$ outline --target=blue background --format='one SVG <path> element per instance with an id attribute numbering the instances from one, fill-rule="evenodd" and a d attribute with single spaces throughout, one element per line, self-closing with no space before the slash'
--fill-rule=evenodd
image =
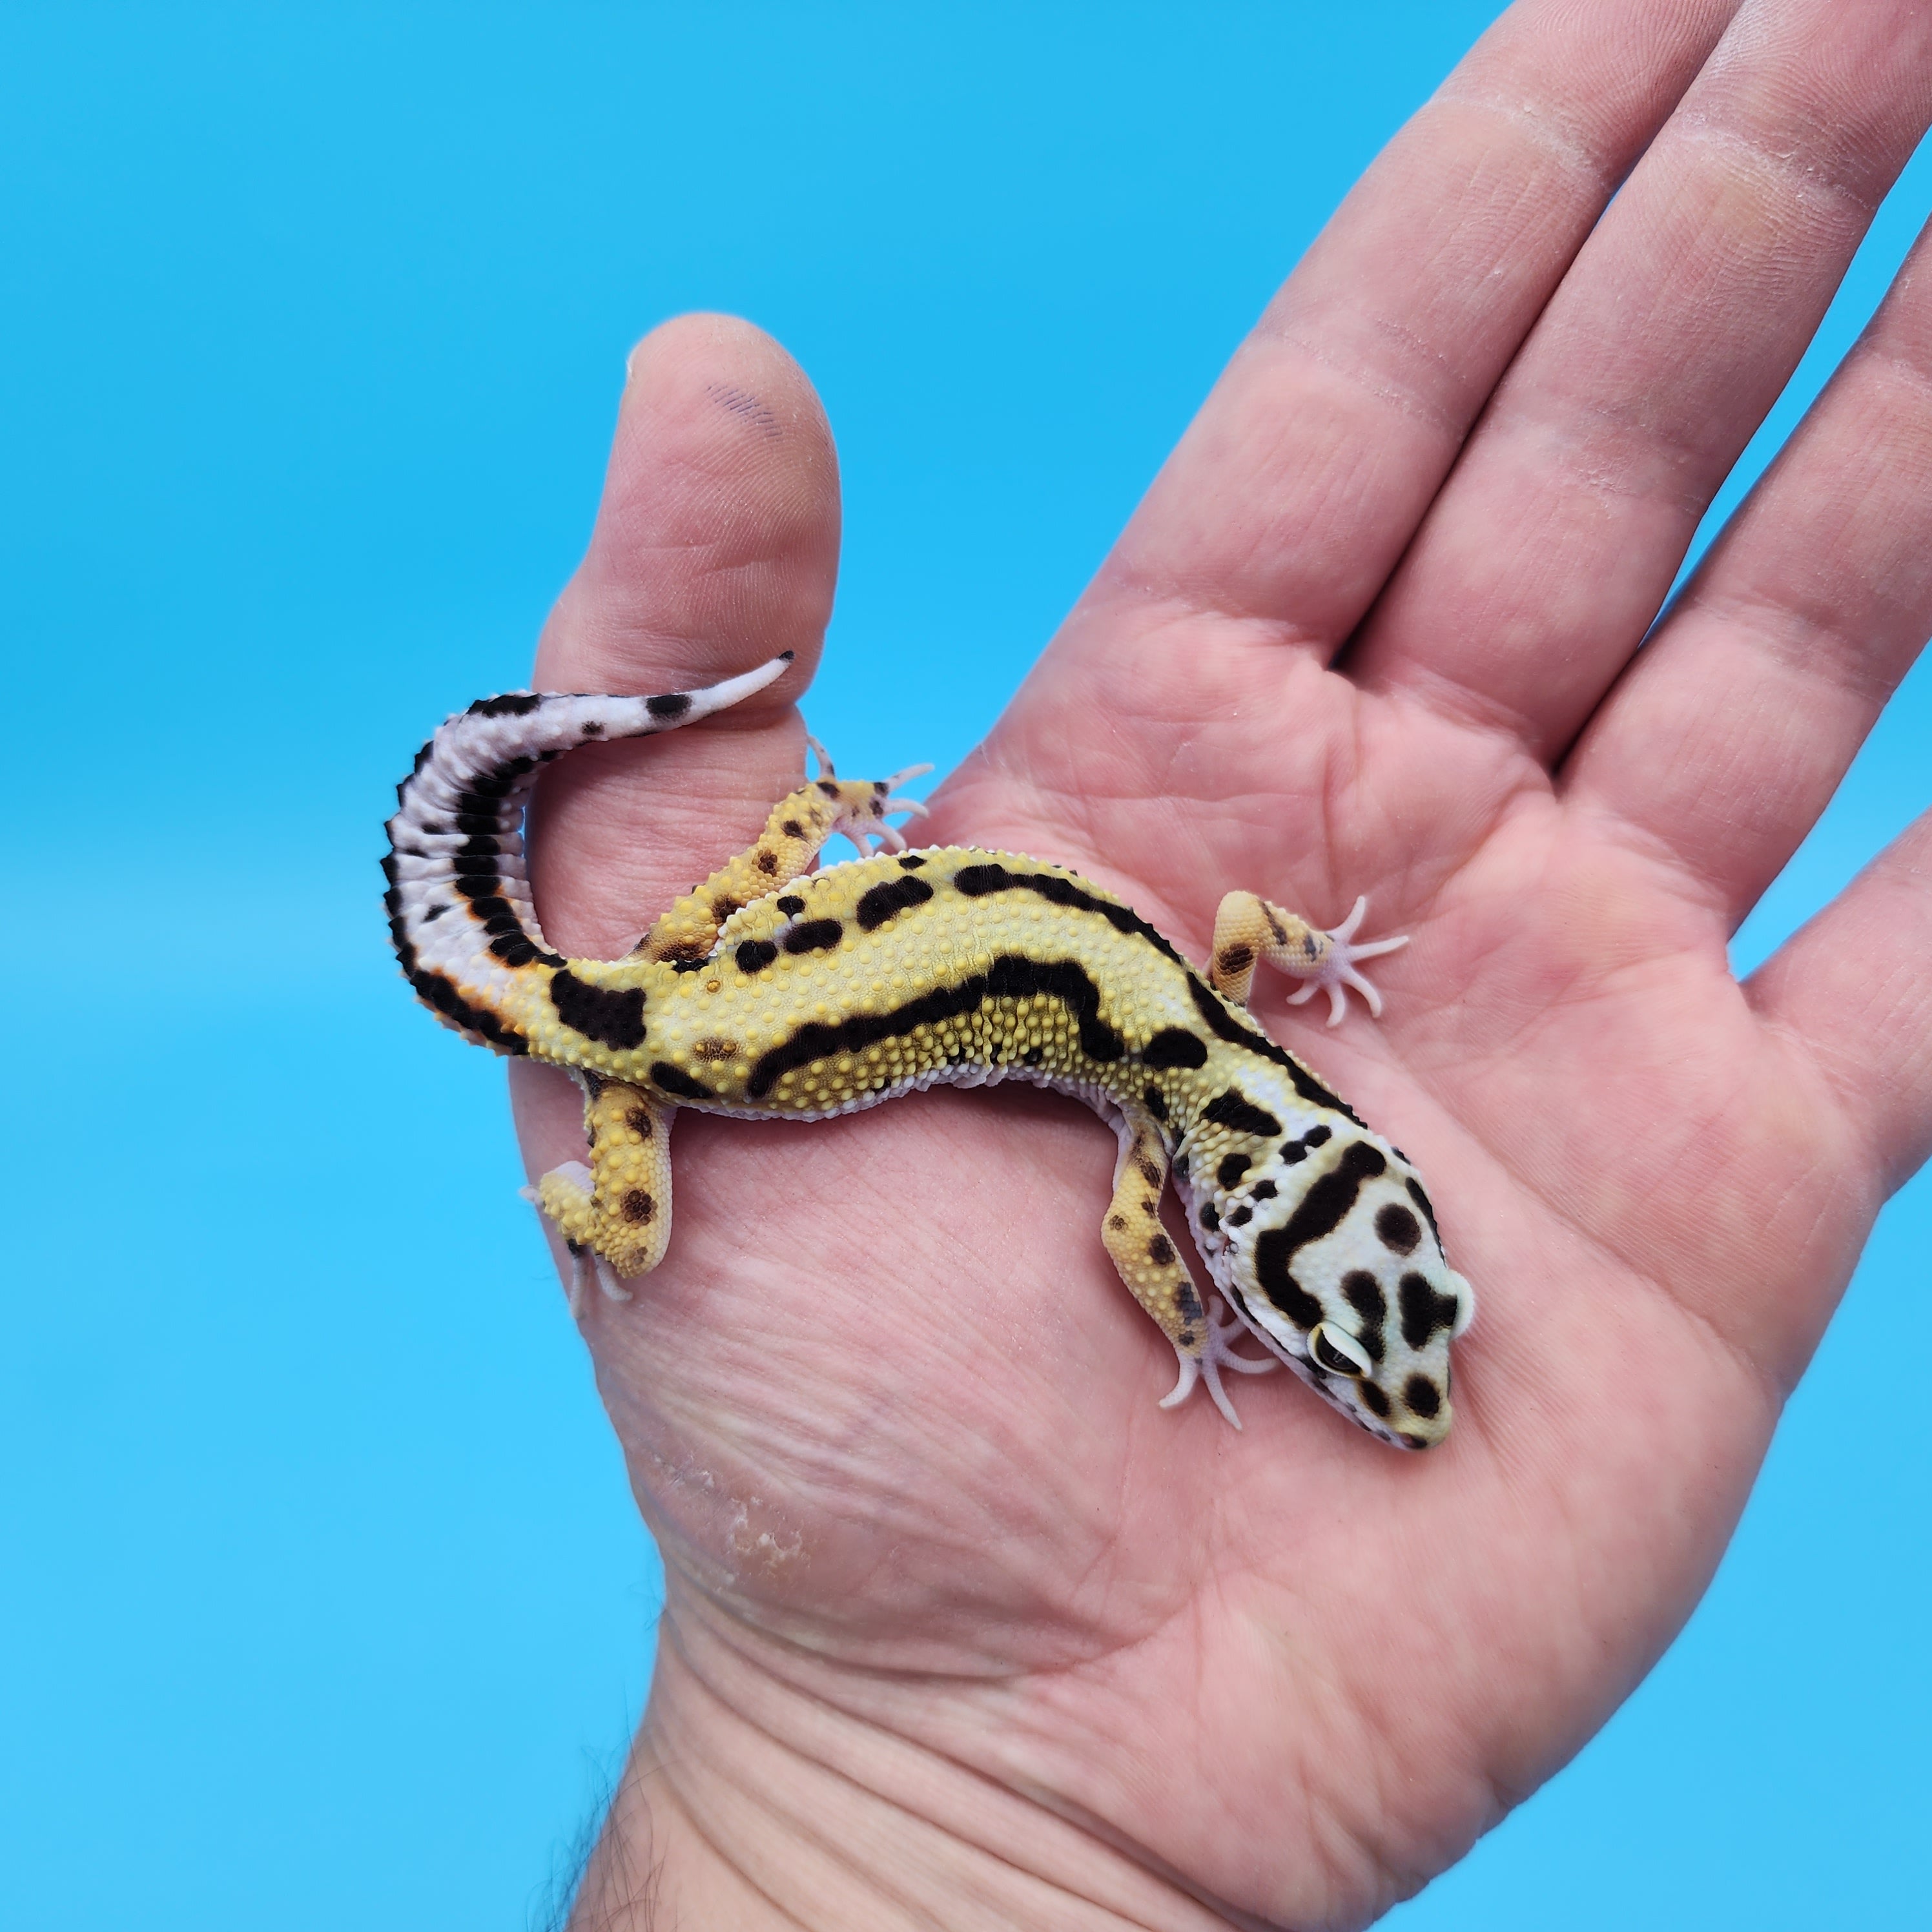
<path id="1" fill-rule="evenodd" d="M 429 1025 L 403 995 L 382 944 L 374 865 L 392 783 L 427 725 L 478 692 L 523 682 L 533 634 L 586 536 L 628 342 L 681 308 L 736 309 L 784 340 L 820 386 L 841 445 L 849 506 L 844 579 L 812 721 L 853 770 L 960 756 L 997 713 L 1255 313 L 1355 175 L 1494 10 L 1432 0 L 1349 7 L 9 7 L 0 24 L 0 592 L 15 804 L 0 1458 L 0 1920 L 28 1927 L 518 1928 L 549 1924 L 646 1682 L 658 1574 L 515 1176 L 498 1067 Z M 1932 1696 L 1924 1640 L 1932 1439 L 1914 1402 L 1878 1396 L 1922 1352 L 1924 1184 L 1889 1210 L 1708 1600 L 1656 1674 L 1578 1762 L 1394 1923 L 1402 1930 L 1906 1923 L 1921 1918 Z M 1828 816 L 1740 941 L 1754 962 L 1924 803 L 1932 686 L 1920 677 L 1894 706 Z M 1871 306 L 1932 195 L 1918 164 L 1888 206 L 1773 430 L 1787 427 Z"/>

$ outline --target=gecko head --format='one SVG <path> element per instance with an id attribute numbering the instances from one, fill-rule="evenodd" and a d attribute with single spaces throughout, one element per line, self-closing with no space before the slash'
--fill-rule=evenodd
<path id="1" fill-rule="evenodd" d="M 1397 1446 L 1420 1450 L 1443 1440 L 1451 1426 L 1450 1345 L 1473 1318 L 1474 1292 L 1444 1258 L 1431 1205 L 1412 1168 L 1384 1142 L 1351 1131 L 1298 1159 L 1270 1161 L 1264 1171 L 1275 1183 L 1267 1215 L 1243 1228 L 1235 1248 L 1234 1276 L 1248 1317 L 1319 1392 L 1358 1425 Z"/>

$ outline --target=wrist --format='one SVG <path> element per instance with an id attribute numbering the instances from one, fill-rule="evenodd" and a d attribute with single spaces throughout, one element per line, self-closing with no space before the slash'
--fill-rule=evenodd
<path id="1" fill-rule="evenodd" d="M 1054 1808 L 1051 1794 L 1024 1795 L 916 1736 L 920 1688 L 866 1672 L 865 1683 L 845 1685 L 847 1672 L 729 1619 L 718 1606 L 674 1588 L 662 1622 L 648 1708 L 569 1922 L 573 1932 L 636 1932 L 679 1924 L 853 1932 L 1010 1925 L 1108 1932 L 1115 1927 L 1192 1931 L 1251 1922 L 1201 1902 L 1180 1880 Z M 958 1734 L 957 1711 L 943 1725 Z"/>

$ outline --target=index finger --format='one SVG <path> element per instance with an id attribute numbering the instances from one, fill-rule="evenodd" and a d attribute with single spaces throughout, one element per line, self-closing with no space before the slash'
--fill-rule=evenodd
<path id="1" fill-rule="evenodd" d="M 1239 350 L 1132 519 L 1088 596 L 1265 620 L 1326 656 L 1340 645 L 1367 610 L 1448 470 L 1474 417 L 1620 181 L 1683 94 L 1736 10 L 1736 0 L 1613 0 L 1582 9 L 1552 0 L 1520 0 L 1487 34 L 1384 152 L 1348 196 Z"/>

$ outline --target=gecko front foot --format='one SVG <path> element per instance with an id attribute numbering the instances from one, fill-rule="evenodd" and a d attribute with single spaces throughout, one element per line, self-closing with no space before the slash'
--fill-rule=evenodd
<path id="1" fill-rule="evenodd" d="M 1163 1408 L 1175 1407 L 1186 1399 L 1198 1382 L 1204 1382 L 1213 1402 L 1226 1420 L 1238 1431 L 1242 1426 L 1220 1377 L 1223 1367 L 1246 1376 L 1267 1373 L 1280 1366 L 1274 1357 L 1250 1358 L 1234 1353 L 1232 1340 L 1249 1332 L 1237 1316 L 1228 1310 L 1222 1320 L 1210 1312 L 1207 1321 L 1207 1341 L 1201 1356 L 1194 1356 L 1176 1347 L 1180 1371 L 1175 1387 L 1158 1405 Z"/>
<path id="2" fill-rule="evenodd" d="M 922 818 L 929 816 L 928 808 L 920 800 L 895 796 L 897 786 L 931 772 L 934 766 L 926 763 L 904 768 L 880 782 L 838 782 L 830 755 L 818 740 L 808 734 L 807 742 L 820 766 L 814 788 L 832 800 L 836 813 L 824 836 L 841 835 L 849 839 L 862 857 L 871 856 L 880 846 L 895 853 L 906 850 L 907 842 L 899 829 L 884 822 L 887 814 L 902 813 Z"/>
<path id="3" fill-rule="evenodd" d="M 1358 945 L 1352 941 L 1366 912 L 1367 898 L 1359 896 L 1349 915 L 1340 926 L 1325 933 L 1330 948 L 1318 967 L 1298 990 L 1288 996 L 1286 1004 L 1298 1006 L 1311 998 L 1317 991 L 1327 991 L 1330 1002 L 1328 1025 L 1339 1024 L 1346 1012 L 1346 989 L 1352 987 L 1362 995 L 1372 1017 L 1380 1018 L 1382 998 L 1374 985 L 1355 969 L 1357 962 L 1394 952 L 1410 943 L 1406 934 Z"/>

